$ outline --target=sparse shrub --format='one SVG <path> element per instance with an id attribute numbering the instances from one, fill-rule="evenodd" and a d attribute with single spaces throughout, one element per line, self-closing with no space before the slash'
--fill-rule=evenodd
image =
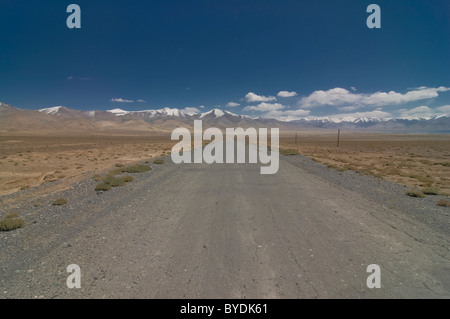
<path id="1" fill-rule="evenodd" d="M 118 163 L 114 165 L 116 166 L 114 167 L 121 168 L 125 166 L 126 165 Z"/>
<path id="2" fill-rule="evenodd" d="M 424 193 L 422 191 L 416 190 L 409 190 L 406 192 L 406 196 L 407 195 L 411 197 L 419 198 L 423 198 L 426 197 Z"/>
<path id="3" fill-rule="evenodd" d="M 140 165 L 136 164 L 138 165 L 133 165 L 125 168 L 124 171 L 124 172 L 131 173 L 140 173 L 147 172 L 151 170 L 151 167 L 149 167 L 144 165 Z"/>
<path id="4" fill-rule="evenodd" d="M 125 176 L 123 177 L 122 178 L 125 183 L 127 183 L 131 182 L 135 179 L 131 176 Z"/>
<path id="5" fill-rule="evenodd" d="M 24 219 L 18 217 L 20 216 L 16 213 L 12 213 L 12 214 L 7 215 L 2 219 L 0 221 L 0 231 L 10 231 L 15 229 L 24 227 L 25 223 Z"/>
<path id="6" fill-rule="evenodd" d="M 100 175 L 96 175 L 93 177 L 94 181 L 100 182 L 98 181 L 101 181 L 103 179 Z"/>
<path id="7" fill-rule="evenodd" d="M 429 195 L 439 195 L 440 191 L 440 189 L 438 188 L 431 187 L 427 187 L 422 190 L 424 194 Z"/>
<path id="8" fill-rule="evenodd" d="M 285 156 L 292 156 L 297 155 L 299 154 L 298 150 L 294 149 L 281 149 L 279 150 L 280 154 L 281 154 Z"/>
<path id="9" fill-rule="evenodd" d="M 67 204 L 68 200 L 67 202 L 67 199 L 62 198 L 55 200 L 53 203 L 54 206 L 61 206 Z"/>
<path id="10" fill-rule="evenodd" d="M 109 172 L 108 175 L 120 175 L 124 173 L 125 172 L 124 168 L 119 168 L 115 169 Z"/>
<path id="11" fill-rule="evenodd" d="M 109 191 L 111 188 L 112 187 L 108 184 L 104 182 L 99 184 L 98 184 L 95 189 L 97 191 Z"/>
<path id="12" fill-rule="evenodd" d="M 153 161 L 153 163 L 159 165 L 164 164 L 164 160 L 161 159 L 157 159 Z"/>
<path id="13" fill-rule="evenodd" d="M 450 207 L 450 201 L 442 199 L 438 201 L 437 205 L 443 207 Z"/>
<path id="14" fill-rule="evenodd" d="M 113 187 L 119 187 L 124 185 L 125 183 L 123 179 L 124 178 L 117 177 L 112 175 L 108 175 L 104 178 L 104 182 L 108 184 Z"/>

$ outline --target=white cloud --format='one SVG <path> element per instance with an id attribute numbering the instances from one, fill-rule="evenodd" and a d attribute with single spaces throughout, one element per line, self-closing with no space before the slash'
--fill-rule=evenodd
<path id="1" fill-rule="evenodd" d="M 418 119 L 422 118 L 427 119 L 438 116 L 450 116 L 450 105 L 445 105 L 447 106 L 443 106 L 433 109 L 432 109 L 427 106 L 422 106 L 416 107 L 412 109 L 402 109 L 398 110 L 399 116 L 398 114 L 397 118 L 404 119 Z"/>
<path id="2" fill-rule="evenodd" d="M 241 105 L 238 103 L 232 102 L 228 102 L 230 103 L 226 104 L 226 107 L 236 107 Z"/>
<path id="3" fill-rule="evenodd" d="M 356 94 L 351 93 L 347 90 L 342 88 L 336 88 L 326 91 L 319 90 L 314 92 L 310 95 L 301 99 L 299 104 L 307 108 L 324 105 L 332 105 L 351 104 L 356 103 L 360 100 L 360 96 Z"/>
<path id="4" fill-rule="evenodd" d="M 147 101 L 140 99 L 136 101 L 140 103 L 144 103 Z"/>
<path id="5" fill-rule="evenodd" d="M 428 117 L 432 115 L 432 109 L 431 109 L 427 106 L 421 106 L 411 109 L 402 109 L 398 110 L 399 114 L 398 118 L 405 119 L 409 119 L 421 117 Z"/>
<path id="6" fill-rule="evenodd" d="M 345 112 L 354 111 L 359 108 L 355 106 L 347 106 L 345 107 L 338 107 L 338 110 L 341 111 Z"/>
<path id="7" fill-rule="evenodd" d="M 110 102 L 125 103 L 131 103 L 135 101 L 131 100 L 128 100 L 120 98 L 114 98 L 110 100 L 112 101 Z"/>
<path id="8" fill-rule="evenodd" d="M 254 106 L 248 106 L 243 109 L 243 111 L 250 111 L 267 112 L 274 111 L 282 109 L 286 108 L 285 107 L 284 105 L 277 103 L 266 103 L 264 102 Z"/>
<path id="9" fill-rule="evenodd" d="M 198 107 L 201 109 L 204 109 L 205 107 L 206 106 L 202 105 Z"/>
<path id="10" fill-rule="evenodd" d="M 315 116 L 309 117 L 307 118 L 311 120 L 316 119 L 320 120 L 327 119 L 336 120 L 334 121 L 346 120 L 350 121 L 361 118 L 370 118 L 385 119 L 389 119 L 393 118 L 391 114 L 378 109 L 377 110 L 365 112 L 344 113 L 342 114 L 334 114 L 326 116 Z"/>
<path id="11" fill-rule="evenodd" d="M 435 88 L 420 87 L 404 94 L 391 91 L 387 93 L 385 92 L 378 92 L 371 94 L 360 94 L 352 93 L 345 89 L 341 88 L 336 88 L 326 91 L 319 90 L 314 92 L 310 95 L 301 99 L 299 105 L 305 108 L 309 108 L 326 105 L 331 106 L 338 106 L 348 104 L 356 105 L 361 107 L 366 106 L 372 106 L 395 105 L 437 97 L 440 92 L 450 91 L 450 88 L 443 87 Z"/>
<path id="12" fill-rule="evenodd" d="M 294 97 L 298 95 L 296 92 L 292 91 L 293 92 L 285 91 L 281 91 L 277 94 L 280 98 L 281 97 L 285 98 Z"/>
<path id="13" fill-rule="evenodd" d="M 265 102 L 276 101 L 276 97 L 272 96 L 267 97 L 265 96 L 260 96 L 252 92 L 249 92 L 246 96 L 247 101 L 250 102 Z"/>
<path id="14" fill-rule="evenodd" d="M 450 105 L 447 105 L 443 106 L 436 108 L 437 111 L 441 113 L 444 113 L 450 115 Z"/>
<path id="15" fill-rule="evenodd" d="M 198 108 L 192 107 L 187 107 L 181 110 L 182 111 L 186 113 L 191 115 L 193 114 L 200 113 L 200 110 Z"/>
<path id="16" fill-rule="evenodd" d="M 304 117 L 310 114 L 309 110 L 298 109 L 294 110 L 286 110 L 287 107 L 279 103 L 266 103 L 264 102 L 257 105 L 252 106 L 248 106 L 243 109 L 243 111 L 255 111 L 263 113 L 261 116 L 263 118 L 270 118 L 277 119 L 281 121 L 290 121 L 299 119 Z"/>
<path id="17" fill-rule="evenodd" d="M 75 78 L 73 76 L 69 76 L 67 79 L 67 80 L 71 80 Z"/>
<path id="18" fill-rule="evenodd" d="M 352 91 L 356 92 L 357 91 L 356 87 L 351 86 L 350 89 L 351 87 Z"/>
<path id="19" fill-rule="evenodd" d="M 271 111 L 262 115 L 261 117 L 266 118 L 272 118 L 277 119 L 281 121 L 290 121 L 297 120 L 309 115 L 311 111 L 307 110 L 298 109 L 296 110 L 277 110 Z"/>

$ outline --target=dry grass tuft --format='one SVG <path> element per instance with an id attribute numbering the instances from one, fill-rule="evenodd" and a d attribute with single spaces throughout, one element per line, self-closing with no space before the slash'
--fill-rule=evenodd
<path id="1" fill-rule="evenodd" d="M 426 197 L 424 193 L 422 191 L 416 190 L 409 190 L 406 192 L 406 196 L 407 195 L 411 197 L 420 198 L 424 198 Z"/>
<path id="2" fill-rule="evenodd" d="M 20 218 L 18 214 L 17 213 L 7 214 L 4 218 L 3 217 L 0 221 L 0 231 L 10 231 L 15 229 L 22 228 L 25 226 L 25 222 L 23 218 Z"/>
<path id="3" fill-rule="evenodd" d="M 424 194 L 429 195 L 439 195 L 441 190 L 438 188 L 431 187 L 427 187 L 422 190 Z"/>
<path id="4" fill-rule="evenodd" d="M 98 184 L 95 189 L 97 191 L 107 191 L 111 190 L 111 186 L 108 184 L 103 182 L 99 184 Z"/>
<path id="5" fill-rule="evenodd" d="M 438 201 L 437 205 L 439 206 L 446 207 L 450 207 L 450 201 L 442 199 Z"/>
<path id="6" fill-rule="evenodd" d="M 64 205 L 68 203 L 67 199 L 63 198 L 62 198 L 55 200 L 53 203 L 54 206 L 60 206 Z"/>
<path id="7" fill-rule="evenodd" d="M 150 171 L 152 168 L 148 166 L 136 164 L 125 168 L 124 171 L 124 172 L 129 173 L 142 173 Z"/>
<path id="8" fill-rule="evenodd" d="M 279 152 L 279 153 L 285 156 L 294 156 L 299 154 L 298 150 L 294 149 L 281 149 L 280 147 Z"/>

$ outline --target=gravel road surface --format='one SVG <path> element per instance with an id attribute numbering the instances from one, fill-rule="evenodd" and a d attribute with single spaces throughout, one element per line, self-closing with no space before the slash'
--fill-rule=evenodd
<path id="1" fill-rule="evenodd" d="M 279 173 L 272 175 L 260 175 L 260 164 L 173 164 L 168 158 L 164 165 L 154 165 L 151 172 L 135 175 L 135 182 L 100 194 L 94 191 L 96 183 L 88 179 L 61 193 L 42 198 L 40 207 L 34 207 L 35 200 L 4 207 L 0 214 L 17 211 L 26 219 L 26 228 L 0 234 L 0 298 L 450 298 L 449 209 L 435 206 L 436 199 L 413 199 L 405 196 L 401 186 L 355 174 L 332 171 L 301 156 L 289 157 L 281 156 Z M 81 267 L 81 289 L 68 289 L 66 283 L 68 275 L 66 267 L 75 263 Z M 381 289 L 368 289 L 366 282 L 368 277 L 367 266 L 375 263 L 381 267 Z M 53 200 L 61 197 L 68 198 L 68 205 L 58 207 L 50 205 Z"/>

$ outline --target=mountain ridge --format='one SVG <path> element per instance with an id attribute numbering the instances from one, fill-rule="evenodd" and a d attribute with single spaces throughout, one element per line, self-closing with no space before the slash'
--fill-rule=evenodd
<path id="1" fill-rule="evenodd" d="M 182 109 L 170 108 L 136 111 L 127 111 L 118 108 L 104 111 L 100 110 L 85 111 L 77 110 L 61 106 L 32 110 L 23 109 L 4 103 L 0 101 L 0 133 L 27 131 L 38 132 L 67 131 L 102 132 L 107 133 L 115 131 L 120 132 L 168 132 L 178 127 L 192 128 L 194 120 L 202 120 L 205 127 L 216 127 L 220 128 L 237 127 L 277 127 L 281 130 L 290 131 L 294 130 L 337 129 L 377 131 L 382 132 L 390 131 L 407 132 L 439 132 L 450 133 L 450 117 L 443 116 L 428 118 L 406 119 L 382 119 L 374 117 L 362 117 L 344 116 L 340 118 L 334 117 L 308 117 L 291 121 L 282 121 L 272 118 L 262 118 L 239 115 L 226 110 L 214 109 L 204 112 L 188 112 Z"/>

